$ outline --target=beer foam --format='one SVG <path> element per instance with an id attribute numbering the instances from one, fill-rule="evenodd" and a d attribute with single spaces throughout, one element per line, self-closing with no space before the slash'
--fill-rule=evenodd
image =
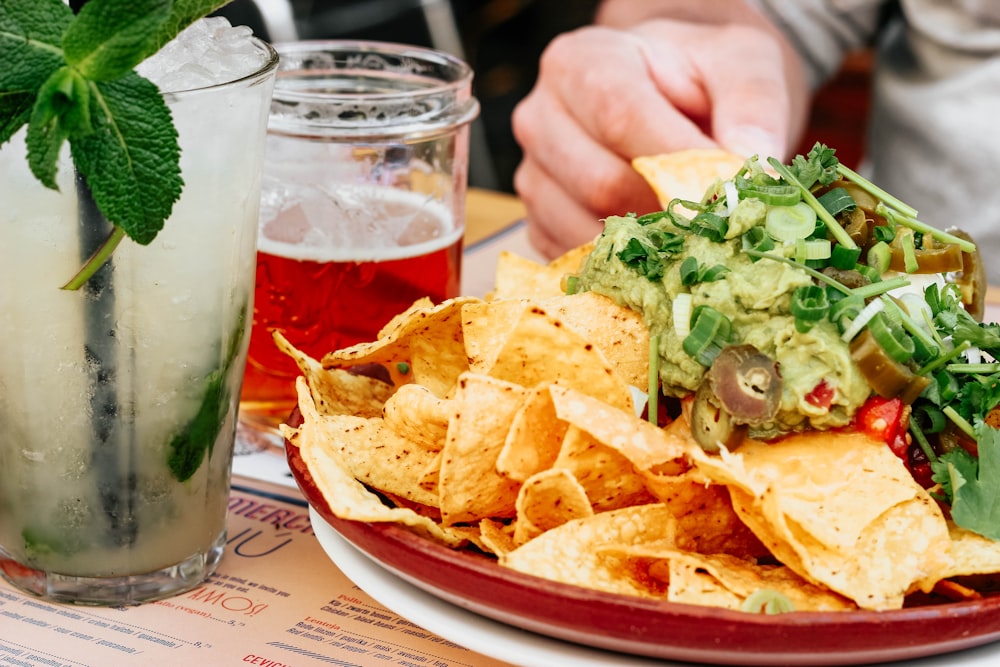
<path id="1" fill-rule="evenodd" d="M 330 188 L 308 185 L 270 183 L 264 191 L 258 249 L 262 252 L 295 260 L 353 262 L 398 260 L 424 255 L 455 243 L 464 230 L 456 225 L 448 207 L 427 195 L 383 186 L 345 186 Z"/>

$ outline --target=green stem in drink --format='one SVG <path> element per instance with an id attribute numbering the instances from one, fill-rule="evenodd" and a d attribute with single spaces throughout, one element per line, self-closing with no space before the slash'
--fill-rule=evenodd
<path id="1" fill-rule="evenodd" d="M 73 278 L 61 287 L 65 290 L 77 290 L 93 277 L 96 272 L 110 259 L 112 254 L 119 244 L 126 236 L 125 231 L 120 227 L 114 226 L 111 233 L 73 277 Z"/>

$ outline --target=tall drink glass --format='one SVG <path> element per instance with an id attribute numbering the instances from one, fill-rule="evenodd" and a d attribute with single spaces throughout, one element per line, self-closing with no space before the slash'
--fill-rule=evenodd
<path id="1" fill-rule="evenodd" d="M 276 427 L 294 408 L 296 365 L 273 344 L 272 331 L 280 331 L 293 345 L 317 358 L 332 350 L 372 339 L 393 316 L 424 296 L 435 302 L 458 295 L 468 166 L 469 125 L 480 109 L 471 92 L 472 71 L 464 62 L 442 52 L 412 46 L 373 42 L 319 41 L 276 45 L 281 59 L 269 121 L 260 228 L 253 327 L 241 401 L 241 438 L 259 443 L 278 438 Z"/>
<path id="2" fill-rule="evenodd" d="M 184 191 L 159 235 L 147 247 L 125 240 L 92 279 L 78 292 L 60 289 L 110 231 L 74 175 L 67 148 L 59 161 L 59 192 L 43 188 L 27 170 L 23 132 L 0 150 L 0 326 L 0 572 L 12 583 L 43 598 L 71 603 L 120 605 L 160 598 L 192 588 L 213 571 L 223 552 L 236 414 L 250 323 L 264 134 L 278 56 L 270 46 L 227 24 L 225 31 L 244 41 L 249 62 L 219 83 L 165 94 L 179 134 Z"/>

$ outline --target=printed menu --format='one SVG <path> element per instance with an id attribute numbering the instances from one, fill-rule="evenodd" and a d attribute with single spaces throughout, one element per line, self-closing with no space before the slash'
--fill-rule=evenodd
<path id="1" fill-rule="evenodd" d="M 182 664 L 214 665 L 255 665 L 259 667 L 306 667 L 315 665 L 409 667 L 498 667 L 502 664 L 433 635 L 375 602 L 337 569 L 314 536 L 306 503 L 295 489 L 236 476 L 230 498 L 228 546 L 218 569 L 203 585 L 187 593 L 139 606 L 107 608 L 51 604 L 24 594 L 0 579 L 0 664 L 21 667 L 155 667 Z"/>

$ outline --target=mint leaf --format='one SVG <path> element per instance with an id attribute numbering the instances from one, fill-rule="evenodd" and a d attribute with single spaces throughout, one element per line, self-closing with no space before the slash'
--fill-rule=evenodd
<path id="1" fill-rule="evenodd" d="M 57 189 L 55 180 L 58 157 L 63 143 L 68 137 L 85 135 L 91 132 L 90 109 L 90 91 L 87 81 L 74 70 L 68 67 L 61 67 L 41 87 L 33 109 L 27 134 L 28 162 L 33 173 L 46 187 Z"/>
<path id="2" fill-rule="evenodd" d="M 170 444 L 171 453 L 168 460 L 168 465 L 175 479 L 182 482 L 190 478 L 197 470 L 211 449 L 220 431 L 230 397 L 225 382 L 225 368 L 211 374 L 199 409 L 194 417 L 173 439 Z"/>
<path id="3" fill-rule="evenodd" d="M 88 0 L 76 15 L 63 0 L 0 0 L 0 127 L 0 146 L 27 123 L 28 162 L 34 175 L 47 187 L 55 187 L 58 154 L 68 138 L 75 167 L 86 179 L 100 213 L 116 227 L 103 252 L 93 257 L 65 287 L 72 290 L 85 283 L 108 257 L 124 233 L 140 244 L 149 244 L 163 226 L 182 190 L 176 129 L 159 90 L 134 72 L 133 67 L 154 53 L 192 23 L 226 4 L 230 0 Z"/>
<path id="4" fill-rule="evenodd" d="M 161 26 L 168 17 L 173 3 L 169 0 L 90 0 L 80 11 L 63 36 L 62 45 L 67 62 L 86 77 L 94 81 L 110 81 L 121 77 L 159 49 L 156 38 Z"/>
<path id="5" fill-rule="evenodd" d="M 70 139 L 74 162 L 89 184 L 96 204 L 107 218 L 125 231 L 130 238 L 143 245 L 149 244 L 161 229 L 181 191 L 183 184 L 180 174 L 178 141 L 169 110 L 155 85 L 136 74 L 131 73 L 117 81 L 91 83 L 91 109 L 92 133 Z"/>
<path id="6" fill-rule="evenodd" d="M 222 367 L 211 373 L 208 377 L 202 401 L 196 414 L 171 441 L 168 466 L 176 479 L 183 482 L 190 478 L 197 470 L 206 456 L 210 458 L 228 411 L 228 404 L 232 397 L 227 382 L 227 377 L 232 370 L 239 351 L 246 325 L 245 313 L 249 304 L 240 309 L 233 335 L 227 347 L 226 354 Z"/>
<path id="7" fill-rule="evenodd" d="M 3 55 L 3 64 L 0 68 L 0 93 L 19 92 L 33 93 L 54 71 L 65 63 L 60 47 L 62 33 L 73 19 L 72 11 L 60 0 L 3 0 L 0 4 L 0 51 Z"/>
<path id="8" fill-rule="evenodd" d="M 993 540 L 1000 540 L 1000 432 L 980 422 L 976 428 L 979 456 L 977 469 L 973 471 L 968 467 L 963 471 L 959 471 L 952 488 L 953 498 L 951 511 L 953 520 L 958 525 Z"/>
<path id="9" fill-rule="evenodd" d="M 0 145 L 5 143 L 26 123 L 30 117 L 34 101 L 34 95 L 29 93 L 0 93 Z"/>

